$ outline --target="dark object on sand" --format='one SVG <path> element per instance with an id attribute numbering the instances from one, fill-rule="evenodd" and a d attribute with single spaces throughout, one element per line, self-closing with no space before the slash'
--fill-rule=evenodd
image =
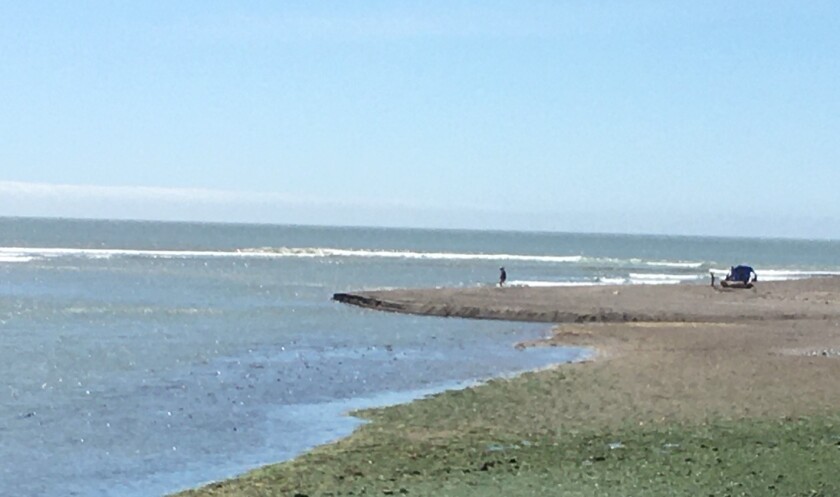
<path id="1" fill-rule="evenodd" d="M 504 285 L 505 282 L 507 277 L 506 272 L 504 267 L 499 267 L 500 271 L 499 284 L 500 287 Z"/>
<path id="2" fill-rule="evenodd" d="M 757 281 L 757 275 L 751 266 L 739 265 L 730 268 L 730 271 L 721 283 L 721 286 L 731 288 L 753 288 L 753 283 Z"/>

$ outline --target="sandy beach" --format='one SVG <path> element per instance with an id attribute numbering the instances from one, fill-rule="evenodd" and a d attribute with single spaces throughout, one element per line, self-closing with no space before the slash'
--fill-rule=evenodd
<path id="1" fill-rule="evenodd" d="M 405 289 L 334 294 L 334 300 L 377 310 L 436 316 L 556 323 L 615 322 L 672 322 L 723 323 L 801 319 L 832 319 L 840 316 L 840 278 L 814 278 L 795 281 L 760 283 L 751 289 L 713 288 L 708 285 L 653 285 L 570 287 L 501 287 L 490 286 L 465 288 Z"/>
<path id="2" fill-rule="evenodd" d="M 563 487 L 572 495 L 664 495 L 683 494 L 730 495 L 733 481 L 749 495 L 774 495 L 779 488 L 790 495 L 830 495 L 840 484 L 832 469 L 838 464 L 836 425 L 840 406 L 840 278 L 819 278 L 787 282 L 759 283 L 754 289 L 726 290 L 701 285 L 568 288 L 479 288 L 370 291 L 335 295 L 336 300 L 373 309 L 427 315 L 556 323 L 551 338 L 515 345 L 521 347 L 569 345 L 591 347 L 597 352 L 591 360 L 531 373 L 458 392 L 449 392 L 413 403 L 359 413 L 373 421 L 345 440 L 316 450 L 296 460 L 205 489 L 206 495 L 247 495 L 257 487 L 281 494 L 293 490 L 305 495 L 339 495 L 373 489 L 388 494 L 397 489 L 419 495 L 529 495 Z M 475 470 L 502 461 L 485 447 L 491 439 L 504 446 L 505 441 L 521 440 L 505 453 L 506 469 L 495 475 Z M 679 456 L 651 454 L 651 443 L 660 447 L 681 446 Z M 360 458 L 377 467 L 373 474 L 358 468 Z M 610 465 L 591 467 L 592 461 L 610 461 Z M 604 452 L 604 447 L 625 449 Z"/>
<path id="3" fill-rule="evenodd" d="M 836 379 L 840 370 L 840 278 L 819 278 L 797 281 L 761 283 L 752 289 L 723 289 L 700 285 L 567 288 L 507 288 L 431 289 L 361 292 L 349 298 L 337 295 L 335 299 L 379 310 L 441 316 L 532 321 L 558 323 L 551 338 L 522 344 L 518 346 L 582 346 L 595 348 L 597 360 L 565 368 L 584 371 L 583 385 L 570 385 L 565 397 L 571 401 L 554 405 L 558 416 L 570 421 L 619 423 L 631 416 L 646 420 L 702 419 L 711 416 L 795 415 L 840 408 L 840 390 Z"/>

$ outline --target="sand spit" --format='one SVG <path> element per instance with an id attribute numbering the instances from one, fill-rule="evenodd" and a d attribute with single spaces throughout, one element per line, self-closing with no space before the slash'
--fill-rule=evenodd
<path id="1" fill-rule="evenodd" d="M 722 289 L 704 285 L 563 287 L 490 287 L 386 290 L 334 294 L 333 299 L 340 302 L 382 311 L 434 316 L 558 323 L 680 322 L 715 323 L 809 319 L 834 319 L 840 317 L 840 276 L 793 281 L 760 283 L 752 289 Z"/>
<path id="2" fill-rule="evenodd" d="M 840 393 L 836 383 L 840 370 L 840 309 L 840 277 L 830 277 L 796 281 L 761 283 L 753 289 L 728 290 L 701 285 L 526 288 L 483 288 L 374 291 L 334 295 L 335 300 L 372 309 L 426 315 L 557 323 L 552 338 L 523 343 L 518 346 L 578 346 L 595 348 L 598 360 L 564 366 L 565 370 L 581 372 L 561 395 L 569 401 L 554 415 L 588 425 L 616 426 L 629 419 L 698 421 L 712 417 L 737 418 L 760 416 L 787 416 L 834 411 L 840 407 Z"/>

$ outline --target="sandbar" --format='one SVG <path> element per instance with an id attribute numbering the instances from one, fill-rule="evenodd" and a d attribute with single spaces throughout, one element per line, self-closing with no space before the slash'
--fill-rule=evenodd
<path id="1" fill-rule="evenodd" d="M 840 392 L 836 378 L 840 377 L 840 276 L 791 281 L 759 283 L 753 289 L 723 289 L 706 285 L 563 287 L 538 288 L 520 287 L 491 287 L 384 290 L 335 295 L 335 300 L 373 309 L 424 315 L 555 323 L 551 338 L 516 344 L 520 346 L 579 346 L 595 348 L 597 360 L 567 367 L 585 371 L 578 384 L 568 383 L 564 402 L 555 404 L 555 415 L 571 423 L 616 425 L 636 417 L 639 421 L 700 420 L 712 417 L 788 416 L 840 409 Z"/>

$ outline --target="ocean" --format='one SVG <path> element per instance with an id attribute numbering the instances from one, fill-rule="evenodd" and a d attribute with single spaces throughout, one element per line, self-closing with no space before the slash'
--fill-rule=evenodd
<path id="1" fill-rule="evenodd" d="M 506 267 L 509 285 L 708 284 L 710 272 L 725 273 L 729 266 L 744 263 L 754 266 L 760 282 L 840 273 L 840 242 L 834 241 L 254 225 L 0 218 L 0 494 L 36 496 L 157 496 L 232 476 L 261 465 L 289 459 L 312 447 L 347 435 L 363 421 L 346 415 L 353 409 L 404 402 L 450 388 L 461 388 L 482 380 L 587 357 L 589 351 L 571 348 L 515 349 L 515 343 L 548 335 L 548 325 L 408 316 L 373 312 L 331 302 L 332 293 L 374 288 L 494 285 L 501 265 Z"/>

